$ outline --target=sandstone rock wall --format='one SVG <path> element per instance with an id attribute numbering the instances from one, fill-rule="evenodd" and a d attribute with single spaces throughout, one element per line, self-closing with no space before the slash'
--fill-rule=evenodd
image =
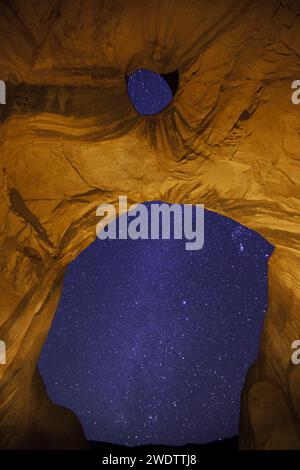
<path id="1" fill-rule="evenodd" d="M 270 262 L 269 306 L 257 360 L 248 373 L 242 397 L 240 446 L 253 449 L 300 448 L 300 398 L 298 390 L 298 368 L 290 364 L 291 342 L 300 337 L 298 314 L 299 299 L 300 219 L 300 108 L 291 103 L 291 82 L 300 78 L 300 6 L 298 1 L 198 0 L 101 0 L 26 0 L 1 1 L 0 6 L 0 79 L 7 81 L 7 105 L 0 107 L 0 338 L 7 343 L 7 365 L 0 365 L 0 448 L 80 448 L 87 446 L 80 423 L 71 412 L 53 405 L 49 400 L 36 367 L 37 361 L 59 301 L 65 267 L 95 238 L 96 208 L 102 202 L 115 202 L 119 195 L 126 194 L 131 202 L 154 200 L 185 203 L 204 203 L 207 208 L 228 216 L 260 233 L 276 247 Z M 137 67 L 145 67 L 164 74 L 178 69 L 180 79 L 178 90 L 170 106 L 156 117 L 137 116 L 128 99 L 125 76 Z"/>

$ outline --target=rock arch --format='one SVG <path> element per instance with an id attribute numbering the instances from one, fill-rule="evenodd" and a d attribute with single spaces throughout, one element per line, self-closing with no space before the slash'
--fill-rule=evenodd
<path id="1" fill-rule="evenodd" d="M 6 82 L 6 105 L 0 105 L 0 214 L 0 278 L 1 294 L 0 339 L 6 342 L 7 363 L 0 366 L 0 448 L 81 448 L 87 445 L 80 424 L 72 412 L 50 403 L 36 367 L 37 360 L 59 301 L 65 267 L 95 238 L 96 208 L 102 202 L 116 202 L 119 194 L 127 194 L 130 201 L 162 200 L 183 203 L 204 203 L 207 208 L 228 216 L 260 233 L 276 247 L 269 264 L 269 305 L 258 357 L 248 373 L 241 402 L 240 448 L 256 449 L 300 448 L 300 398 L 297 387 L 300 371 L 290 363 L 291 343 L 300 336 L 298 313 L 300 301 L 300 199 L 299 127 L 300 109 L 291 102 L 291 83 L 300 76 L 300 8 L 297 0 L 241 1 L 236 0 L 211 2 L 204 0 L 171 1 L 117 0 L 51 0 L 38 2 L 16 0 L 0 3 L 0 51 L 1 79 Z M 129 103 L 124 76 L 137 67 L 149 68 L 164 75 L 177 69 L 181 78 L 173 103 L 157 117 L 139 117 Z"/>

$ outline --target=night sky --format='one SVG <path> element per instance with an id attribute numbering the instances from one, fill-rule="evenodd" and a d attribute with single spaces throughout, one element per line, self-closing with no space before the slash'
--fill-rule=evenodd
<path id="1" fill-rule="evenodd" d="M 151 115 L 156 114 L 163 110 L 173 99 L 173 95 L 169 86 L 161 75 L 155 73 L 149 70 L 142 69 L 138 69 L 128 78 L 128 94 L 135 109 L 142 115 Z"/>
<path id="2" fill-rule="evenodd" d="M 200 443 L 207 442 L 237 434 L 240 394 L 246 371 L 256 355 L 267 302 L 267 264 L 272 248 L 262 237 L 231 220 L 205 210 L 205 236 L 204 249 L 197 251 L 185 251 L 185 240 L 97 240 L 89 247 L 68 267 L 61 301 L 39 363 L 49 394 L 53 401 L 73 409 L 80 419 L 89 439 L 131 445 L 157 443 L 180 445 L 190 442 Z M 155 91 L 155 101 L 158 107 L 165 105 L 165 94 Z M 142 76 L 144 88 L 151 89 L 155 82 Z M 141 112 L 145 115 L 145 105 L 141 101 Z M 155 108 L 152 103 L 149 113 L 153 114 Z"/>

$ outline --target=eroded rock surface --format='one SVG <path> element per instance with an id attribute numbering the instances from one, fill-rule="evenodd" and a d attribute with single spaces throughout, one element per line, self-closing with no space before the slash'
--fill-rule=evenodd
<path id="1" fill-rule="evenodd" d="M 117 201 L 118 196 L 126 194 L 131 202 L 154 200 L 185 203 L 204 203 L 207 208 L 228 216 L 260 233 L 276 247 L 270 262 L 269 306 L 257 360 L 249 371 L 242 396 L 240 446 L 253 449 L 300 448 L 300 421 L 299 370 L 291 364 L 291 343 L 300 337 L 299 307 L 300 299 L 300 108 L 291 103 L 291 83 L 300 77 L 300 6 L 298 1 L 198 0 L 129 0 L 40 0 L 0 1 L 0 79 L 7 81 L 7 105 L 0 107 L 0 251 L 0 338 L 7 344 L 7 365 L 0 365 L 0 448 L 79 448 L 87 446 L 81 426 L 72 413 L 53 404 L 49 400 L 36 367 L 37 361 L 59 301 L 65 267 L 95 238 L 96 208 L 100 203 Z M 141 118 L 133 109 L 127 95 L 125 75 L 142 66 L 162 74 L 179 70 L 179 88 L 170 106 L 157 116 Z"/>

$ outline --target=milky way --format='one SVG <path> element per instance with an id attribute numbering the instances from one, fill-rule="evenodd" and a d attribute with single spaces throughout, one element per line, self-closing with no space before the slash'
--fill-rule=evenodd
<path id="1" fill-rule="evenodd" d="M 267 262 L 273 248 L 259 235 L 228 219 L 211 212 L 205 211 L 205 247 L 198 251 L 185 251 L 185 240 L 98 240 L 89 247 L 68 267 L 61 301 L 39 364 L 51 398 L 56 402 L 72 408 L 80 418 L 89 439 L 130 445 L 148 443 L 183 444 L 189 442 L 207 442 L 238 433 L 238 423 L 240 392 L 247 369 L 256 356 L 267 302 Z"/>
<path id="2" fill-rule="evenodd" d="M 129 77 L 128 84 L 128 93 L 132 103 L 136 110 L 142 115 L 151 115 L 156 114 L 163 110 L 171 101 L 173 97 L 172 91 L 162 76 L 149 70 L 142 69 L 138 69 Z"/>

